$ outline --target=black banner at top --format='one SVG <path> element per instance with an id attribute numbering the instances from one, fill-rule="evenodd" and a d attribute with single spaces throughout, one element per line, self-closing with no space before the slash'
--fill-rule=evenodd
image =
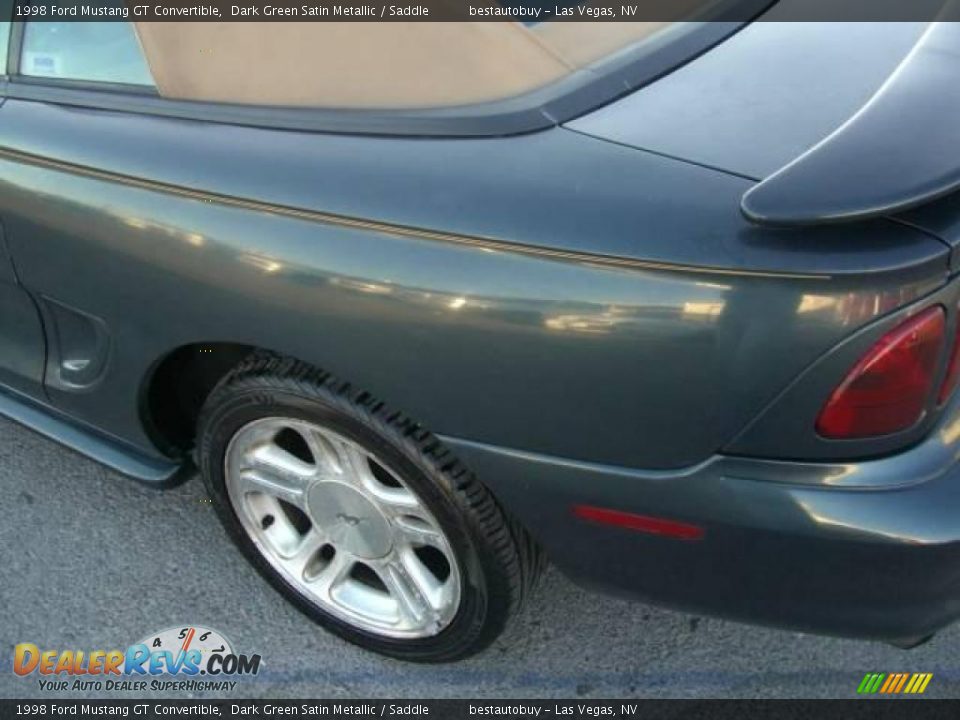
<path id="1" fill-rule="evenodd" d="M 13 4 L 12 20 L 38 22 L 104 21 L 275 22 L 482 22 L 516 21 L 531 24 L 546 22 L 594 22 L 753 21 L 907 21 L 960 20 L 960 0 L 422 0 L 384 2 L 377 0 L 22 0 Z"/>

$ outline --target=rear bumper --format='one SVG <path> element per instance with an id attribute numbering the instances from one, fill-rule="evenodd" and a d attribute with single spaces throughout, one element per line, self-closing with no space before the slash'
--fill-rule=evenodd
<path id="1" fill-rule="evenodd" d="M 535 536 L 558 566 L 578 581 L 685 609 L 748 621 L 836 635 L 904 641 L 930 634 L 960 617 L 960 407 L 956 401 L 926 441 L 905 452 L 882 459 L 848 464 L 777 462 L 717 456 L 700 465 L 679 471 L 647 472 L 546 457 L 447 438 L 449 444 Z M 570 508 L 581 503 L 694 524 L 705 529 L 701 540 L 683 541 L 575 519 Z"/>

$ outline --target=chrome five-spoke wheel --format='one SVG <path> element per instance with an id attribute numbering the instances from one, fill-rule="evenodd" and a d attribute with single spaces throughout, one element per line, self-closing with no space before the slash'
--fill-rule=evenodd
<path id="1" fill-rule="evenodd" d="M 421 500 L 389 466 L 353 441 L 315 423 L 285 417 L 267 417 L 245 424 L 233 437 L 226 450 L 224 471 L 227 494 L 241 525 L 269 564 L 309 601 L 355 627 L 391 638 L 422 638 L 438 634 L 453 620 L 461 600 L 461 576 L 454 553 L 440 526 Z"/>

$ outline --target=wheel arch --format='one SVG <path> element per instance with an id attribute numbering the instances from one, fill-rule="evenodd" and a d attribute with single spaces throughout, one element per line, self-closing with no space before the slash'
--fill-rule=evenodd
<path id="1" fill-rule="evenodd" d="M 268 349 L 236 342 L 217 341 L 213 342 L 195 342 L 178 346 L 156 360 L 145 375 L 139 394 L 139 414 L 146 434 L 163 453 L 170 456 L 183 456 L 192 450 L 195 439 L 196 424 L 203 404 L 217 383 L 251 353 Z"/>
<path id="2" fill-rule="evenodd" d="M 371 388 L 346 373 L 340 372 L 340 368 L 321 359 L 306 357 L 302 354 L 270 345 L 219 340 L 204 342 L 191 342 L 178 345 L 156 359 L 145 373 L 138 392 L 138 414 L 147 437 L 162 453 L 170 457 L 182 458 L 193 451 L 197 427 L 203 405 L 218 383 L 245 360 L 255 354 L 271 355 L 299 362 L 321 372 L 329 373 L 381 398 L 380 388 Z"/>

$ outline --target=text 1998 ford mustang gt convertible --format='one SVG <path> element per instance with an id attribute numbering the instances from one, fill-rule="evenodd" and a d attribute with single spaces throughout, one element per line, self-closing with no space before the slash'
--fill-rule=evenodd
<path id="1" fill-rule="evenodd" d="M 244 554 L 279 591 L 329 630 L 375 651 L 413 660 L 454 660 L 489 645 L 530 591 L 546 556 L 575 579 L 679 607 L 786 627 L 913 644 L 960 616 L 960 344 L 958 335 L 960 200 L 960 25 L 953 23 L 777 24 L 783 0 L 753 23 L 516 23 L 307 25 L 25 22 L 0 25 L 0 373 L 0 412 L 144 483 L 168 486 L 199 465 L 221 518 Z"/>

